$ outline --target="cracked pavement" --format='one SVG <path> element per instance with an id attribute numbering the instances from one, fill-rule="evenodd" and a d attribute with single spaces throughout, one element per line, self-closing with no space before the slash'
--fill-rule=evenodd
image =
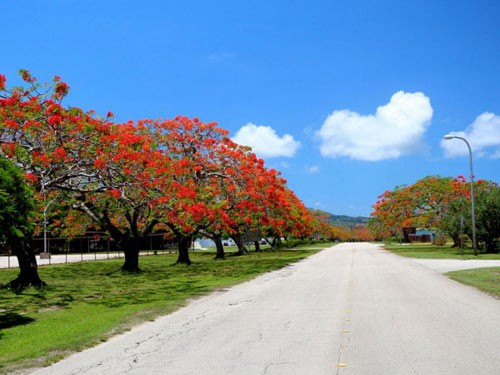
<path id="1" fill-rule="evenodd" d="M 325 250 L 291 266 L 264 275 L 253 280 L 193 301 L 185 307 L 169 315 L 135 328 L 100 345 L 69 357 L 51 366 L 34 372 L 38 375 L 101 374 L 169 374 L 173 375 L 212 374 L 264 375 L 323 374 L 500 374 L 500 302 L 473 289 L 454 282 L 439 273 L 411 261 L 382 250 L 378 246 L 366 244 L 342 244 Z"/>

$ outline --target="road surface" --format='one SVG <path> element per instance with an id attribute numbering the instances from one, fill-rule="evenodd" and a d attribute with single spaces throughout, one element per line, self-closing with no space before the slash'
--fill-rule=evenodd
<path id="1" fill-rule="evenodd" d="M 325 375 L 336 374 L 375 375 L 438 374 L 463 375 L 500 374 L 500 301 L 451 280 L 439 273 L 407 258 L 400 257 L 370 244 L 341 244 L 281 270 L 264 275 L 254 280 L 197 300 L 172 314 L 141 326 L 96 347 L 74 355 L 50 367 L 34 372 L 39 375 L 99 374 L 246 375 Z"/>

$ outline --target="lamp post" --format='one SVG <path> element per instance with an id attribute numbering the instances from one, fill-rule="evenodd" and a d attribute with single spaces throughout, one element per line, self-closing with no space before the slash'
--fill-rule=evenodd
<path id="1" fill-rule="evenodd" d="M 471 203 L 471 209 L 472 231 L 472 239 L 474 255 L 478 255 L 477 252 L 476 229 L 475 218 L 474 193 L 474 177 L 473 170 L 472 151 L 469 142 L 465 138 L 458 136 L 449 134 L 444 136 L 444 140 L 458 139 L 462 140 L 467 145 L 469 153 L 470 169 L 470 181 Z"/>
<path id="2" fill-rule="evenodd" d="M 45 194 L 44 198 L 45 206 L 43 212 L 43 236 L 44 234 L 43 243 L 43 253 L 40 254 L 41 259 L 49 259 L 50 262 L 50 259 L 51 255 L 48 248 L 47 227 L 47 212 L 50 206 L 55 200 L 56 199 L 53 199 L 47 203 L 47 197 Z"/>

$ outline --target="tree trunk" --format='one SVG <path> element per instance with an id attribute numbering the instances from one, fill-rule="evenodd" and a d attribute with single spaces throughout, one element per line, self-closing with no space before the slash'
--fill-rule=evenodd
<path id="1" fill-rule="evenodd" d="M 271 246 L 274 249 L 281 249 L 283 247 L 283 243 L 281 239 L 281 236 L 276 235 L 273 239 Z"/>
<path id="2" fill-rule="evenodd" d="M 212 238 L 212 239 L 215 243 L 216 247 L 216 255 L 214 259 L 225 259 L 225 253 L 222 241 L 222 236 L 218 234 L 214 234 Z"/>
<path id="3" fill-rule="evenodd" d="M 408 231 L 404 231 L 403 234 L 403 243 L 411 243 L 411 240 L 410 240 Z"/>
<path id="4" fill-rule="evenodd" d="M 121 268 L 122 271 L 133 272 L 137 273 L 141 272 L 141 270 L 139 266 L 139 252 L 137 251 L 132 251 L 129 249 L 125 249 L 124 252 L 125 257 L 124 262 Z"/>
<path id="5" fill-rule="evenodd" d="M 452 248 L 459 248 L 461 247 L 461 243 L 460 236 L 459 234 L 452 234 L 450 235 L 453 241 L 453 243 Z"/>
<path id="6" fill-rule="evenodd" d="M 254 241 L 254 245 L 255 245 L 256 252 L 261 252 L 260 243 L 259 241 Z"/>
<path id="7" fill-rule="evenodd" d="M 135 236 L 123 236 L 119 246 L 120 246 L 124 253 L 124 263 L 122 266 L 122 271 L 133 272 L 141 272 L 139 265 L 139 255 L 142 242 L 143 244 L 143 239 L 139 237 Z"/>
<path id="8" fill-rule="evenodd" d="M 236 255 L 240 255 L 249 254 L 249 252 L 244 243 L 242 235 L 240 233 L 236 233 L 233 237 L 233 239 L 235 242 L 238 248 L 238 251 L 234 254 Z"/>
<path id="9" fill-rule="evenodd" d="M 94 222 L 99 225 L 102 230 L 108 232 L 114 243 L 114 247 L 119 251 L 123 251 L 125 259 L 121 269 L 128 272 L 140 272 L 139 263 L 139 252 L 147 235 L 151 233 L 154 227 L 159 222 L 152 220 L 145 231 L 139 234 L 137 228 L 138 213 L 136 210 L 131 214 L 125 214 L 126 218 L 131 227 L 123 230 L 114 225 L 109 215 L 107 205 L 101 213 L 90 203 L 85 201 L 85 195 L 77 197 L 81 202 L 72 207 L 84 213 Z"/>
<path id="10" fill-rule="evenodd" d="M 32 286 L 39 287 L 46 285 L 46 283 L 41 280 L 38 274 L 37 264 L 34 251 L 29 241 L 25 239 L 11 238 L 9 243 L 14 254 L 18 260 L 20 272 L 17 278 L 9 282 L 8 286 L 15 289 L 20 289 Z"/>
<path id="11" fill-rule="evenodd" d="M 187 236 L 179 235 L 177 236 L 178 244 L 178 258 L 175 264 L 185 264 L 190 265 L 191 261 L 189 257 L 189 249 L 191 245 L 191 236 Z"/>
<path id="12" fill-rule="evenodd" d="M 486 253 L 491 254 L 495 254 L 499 252 L 499 249 L 496 241 L 494 239 L 492 240 L 486 240 L 485 243 Z"/>

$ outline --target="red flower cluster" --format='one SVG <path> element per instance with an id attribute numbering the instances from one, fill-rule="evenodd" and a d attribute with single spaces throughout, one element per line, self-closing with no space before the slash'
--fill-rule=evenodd
<path id="1" fill-rule="evenodd" d="M 51 125 L 59 125 L 61 123 L 62 119 L 63 118 L 59 115 L 53 115 L 48 118 L 48 123 Z"/>
<path id="2" fill-rule="evenodd" d="M 64 82 L 60 82 L 58 83 L 57 83 L 54 89 L 54 97 L 59 100 L 61 99 L 68 94 L 69 90 L 70 87 L 65 83 Z"/>
<path id="3" fill-rule="evenodd" d="M 115 198 L 119 198 L 121 196 L 121 192 L 119 190 L 113 189 L 108 192 L 109 195 Z"/>
<path id="4" fill-rule="evenodd" d="M 5 88 L 6 79 L 5 75 L 0 74 L 0 90 L 4 90 Z"/>
<path id="5" fill-rule="evenodd" d="M 102 158 L 97 158 L 94 163 L 94 166 L 97 168 L 102 169 L 106 167 L 106 160 Z"/>
<path id="6" fill-rule="evenodd" d="M 1 148 L 3 153 L 7 154 L 8 157 L 11 158 L 13 157 L 16 150 L 16 144 L 12 142 L 5 143 L 1 144 Z"/>
<path id="7" fill-rule="evenodd" d="M 28 180 L 31 184 L 36 184 L 38 181 L 38 177 L 36 176 L 32 173 L 26 173 L 25 177 L 27 181 Z"/>
<path id="8" fill-rule="evenodd" d="M 58 147 L 53 151 L 52 156 L 53 160 L 57 162 L 64 161 L 67 155 L 65 149 L 61 147 Z"/>
<path id="9" fill-rule="evenodd" d="M 30 72 L 24 69 L 22 69 L 18 72 L 20 72 L 22 78 L 25 82 L 32 83 L 36 82 L 36 78 L 33 77 Z"/>

